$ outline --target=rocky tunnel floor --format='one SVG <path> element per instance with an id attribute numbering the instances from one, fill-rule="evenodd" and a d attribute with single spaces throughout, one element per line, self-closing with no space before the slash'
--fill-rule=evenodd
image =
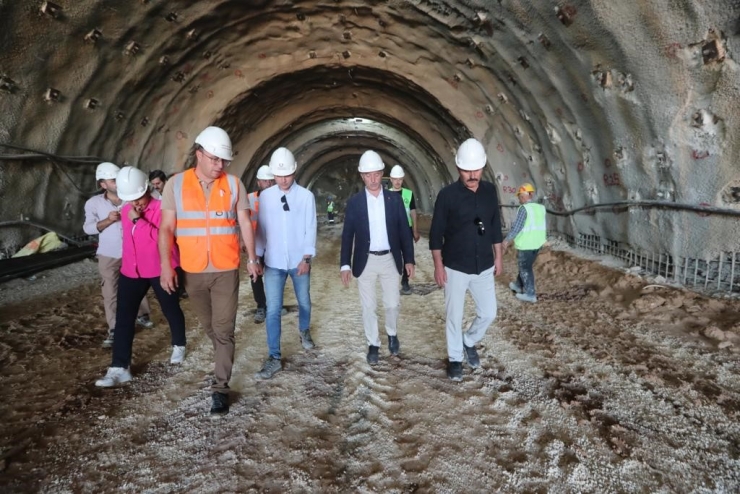
<path id="1" fill-rule="evenodd" d="M 0 491 L 9 492 L 577 492 L 737 492 L 740 488 L 740 302 L 706 298 L 680 289 L 651 284 L 639 277 L 559 250 L 544 251 L 536 263 L 539 303 L 523 306 L 506 288 L 516 272 L 514 255 L 507 254 L 504 274 L 497 279 L 498 317 L 481 344 L 482 369 L 466 370 L 462 384 L 445 379 L 444 294 L 433 284 L 433 267 L 425 239 L 418 244 L 414 294 L 402 298 L 399 358 L 389 358 L 384 340 L 379 366 L 368 367 L 356 283 L 345 290 L 340 283 L 337 263 L 341 225 L 323 226 L 312 274 L 312 332 L 318 348 L 306 352 L 299 346 L 295 300 L 289 283 L 283 327 L 284 370 L 268 382 L 254 379 L 266 352 L 264 324 L 253 324 L 250 283 L 242 282 L 231 412 L 220 420 L 208 417 L 212 352 L 209 340 L 200 332 L 188 300 L 182 302 L 188 323 L 188 355 L 182 367 L 169 365 L 169 334 L 156 302 L 152 303 L 156 328 L 138 331 L 134 346 L 134 381 L 120 388 L 100 391 L 92 385 L 109 363 L 109 352 L 100 348 L 104 321 L 94 263 L 88 262 L 47 273 L 28 298 L 18 298 L 32 284 L 20 279 L 0 288 L 0 417 Z M 68 270 L 76 270 L 74 281 L 64 279 Z"/>

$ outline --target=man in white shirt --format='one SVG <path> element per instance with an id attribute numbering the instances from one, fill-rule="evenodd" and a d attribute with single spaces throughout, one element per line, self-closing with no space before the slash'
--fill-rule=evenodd
<path id="1" fill-rule="evenodd" d="M 310 332 L 311 301 L 309 292 L 311 260 L 315 253 L 317 227 L 315 197 L 312 193 L 294 182 L 297 165 L 293 155 L 287 148 L 279 148 L 272 154 L 269 166 L 277 185 L 264 190 L 260 195 L 256 244 L 257 256 L 264 257 L 264 282 L 267 300 L 266 332 L 269 356 L 256 376 L 267 380 L 282 369 L 280 346 L 281 328 L 281 313 L 284 289 L 288 276 L 292 281 L 299 308 L 298 326 L 302 345 L 306 350 L 314 347 Z"/>
<path id="2" fill-rule="evenodd" d="M 340 261 L 340 275 L 344 286 L 348 287 L 352 274 L 357 278 L 362 309 L 364 330 L 368 344 L 367 362 L 371 365 L 377 364 L 380 344 L 376 311 L 376 282 L 380 281 L 385 312 L 385 326 L 390 354 L 398 356 L 400 348 L 397 332 L 397 322 L 400 310 L 400 295 L 397 288 L 403 269 L 411 279 L 414 273 L 413 237 L 408 222 L 401 195 L 383 190 L 382 183 L 384 164 L 380 156 L 374 151 L 366 151 L 359 161 L 359 171 L 365 186 L 364 190 L 352 196 L 347 202 L 342 237 Z"/>

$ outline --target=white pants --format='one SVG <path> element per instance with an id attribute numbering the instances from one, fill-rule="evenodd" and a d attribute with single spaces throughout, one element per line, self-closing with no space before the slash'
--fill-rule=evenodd
<path id="1" fill-rule="evenodd" d="M 362 273 L 357 279 L 362 311 L 363 323 L 368 345 L 373 346 L 380 346 L 378 326 L 378 320 L 376 312 L 376 280 L 380 280 L 383 304 L 385 309 L 385 330 L 388 335 L 393 336 L 397 335 L 397 322 L 400 310 L 400 293 L 398 288 L 400 276 L 397 270 L 393 255 L 389 253 L 383 256 L 369 255 L 367 263 Z"/>
<path id="2" fill-rule="evenodd" d="M 445 267 L 447 278 L 445 287 L 446 319 L 446 333 L 449 362 L 463 362 L 463 345 L 471 347 L 478 343 L 483 337 L 487 329 L 495 319 L 497 312 L 493 267 L 477 275 L 464 273 Z M 476 305 L 476 317 L 463 334 L 462 325 L 466 292 L 469 290 Z"/>

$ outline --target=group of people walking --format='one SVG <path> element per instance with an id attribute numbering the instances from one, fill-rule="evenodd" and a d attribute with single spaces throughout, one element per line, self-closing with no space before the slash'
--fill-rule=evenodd
<path id="1" fill-rule="evenodd" d="M 164 174 L 148 177 L 139 169 L 102 163 L 95 174 L 104 192 L 86 203 L 85 232 L 100 235 L 98 254 L 110 341 L 113 348 L 112 365 L 96 385 L 107 388 L 129 380 L 134 327 L 149 312 L 145 295 L 151 286 L 171 329 L 172 363 L 183 362 L 186 344 L 184 316 L 179 304 L 183 283 L 195 312 L 214 348 L 215 359 L 211 414 L 223 414 L 229 411 L 229 384 L 234 360 L 240 255 L 246 253 L 246 266 L 257 305 L 254 322 L 266 322 L 267 357 L 256 378 L 269 379 L 282 369 L 281 337 L 284 287 L 290 276 L 298 305 L 298 335 L 304 349 L 314 348 L 311 327 L 310 271 L 316 251 L 316 205 L 313 193 L 295 182 L 296 158 L 287 148 L 278 148 L 257 174 L 258 191 L 248 195 L 241 179 L 225 172 L 233 157 L 230 137 L 219 127 L 208 127 L 195 138 L 195 166 L 168 179 Z M 535 190 L 526 183 L 515 228 L 504 241 L 496 186 L 481 179 L 487 160 L 483 144 L 472 138 L 460 145 L 455 158 L 460 180 L 441 189 L 435 204 L 429 239 L 433 259 L 435 282 L 445 290 L 448 378 L 461 381 L 463 359 L 474 369 L 480 365 L 476 347 L 497 314 L 494 275 L 502 274 L 502 252 L 513 241 L 519 251 L 520 276 L 510 286 L 523 301 L 536 302 L 531 266 L 544 239 L 544 207 L 530 202 Z M 415 272 L 414 243 L 420 239 L 412 191 L 403 188 L 404 171 L 398 164 L 391 169 L 392 189 L 383 189 L 384 162 L 379 154 L 370 150 L 361 156 L 358 169 L 365 187 L 346 202 L 340 254 L 340 280 L 347 287 L 353 275 L 357 280 L 370 366 L 378 363 L 381 344 L 376 309 L 376 284 L 380 281 L 389 354 L 399 355 L 398 321 L 401 295 L 412 293 L 409 283 Z M 468 290 L 476 303 L 476 317 L 465 330 L 462 326 L 464 300 Z M 159 200 L 151 186 L 156 179 Z"/>

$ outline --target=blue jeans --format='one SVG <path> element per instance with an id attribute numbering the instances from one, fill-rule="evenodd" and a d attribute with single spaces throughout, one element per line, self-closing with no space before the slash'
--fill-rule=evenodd
<path id="1" fill-rule="evenodd" d="M 301 332 L 310 329 L 311 306 L 310 293 L 310 272 L 298 277 L 296 268 L 286 270 L 273 268 L 266 266 L 263 277 L 267 301 L 266 324 L 267 340 L 269 356 L 277 359 L 281 358 L 280 346 L 281 330 L 281 314 L 285 284 L 290 275 L 299 307 L 299 322 L 298 327 Z"/>
<path id="2" fill-rule="evenodd" d="M 535 296 L 535 281 L 533 269 L 533 265 L 539 252 L 539 249 L 535 250 L 519 250 L 517 256 L 519 272 L 516 284 L 521 287 L 524 294 L 530 296 Z"/>

